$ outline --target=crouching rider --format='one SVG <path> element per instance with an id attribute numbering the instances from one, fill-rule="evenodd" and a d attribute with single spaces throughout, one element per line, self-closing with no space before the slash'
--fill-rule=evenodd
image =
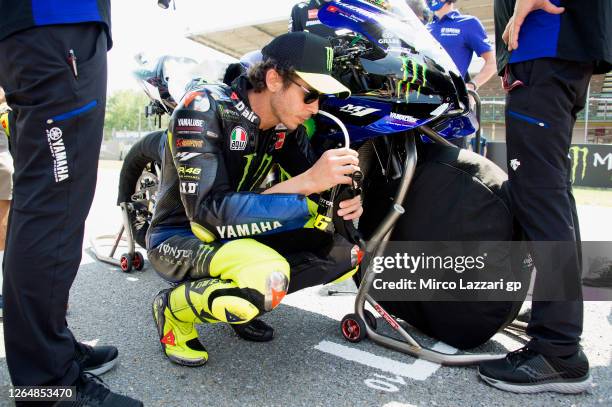
<path id="1" fill-rule="evenodd" d="M 349 90 L 331 76 L 333 54 L 329 41 L 308 33 L 299 32 L 281 35 L 263 49 L 263 60 L 233 82 L 232 86 L 193 83 L 172 116 L 164 152 L 157 204 L 147 236 L 149 261 L 163 278 L 176 284 L 174 288 L 163 290 L 153 300 L 153 313 L 163 351 L 170 360 L 181 365 L 196 366 L 206 363 L 209 354 L 198 338 L 195 323 L 229 323 L 242 339 L 266 342 L 273 338 L 273 329 L 257 317 L 277 307 L 285 295 L 303 288 L 349 277 L 357 269 L 359 257 L 355 246 L 338 234 L 330 234 L 316 228 L 317 205 L 313 196 L 341 184 L 352 184 L 350 174 L 359 170 L 357 152 L 346 148 L 330 150 L 315 160 L 302 123 L 317 112 L 321 94 L 350 95 Z M 360 196 L 341 201 L 337 215 L 345 220 L 357 219 L 362 213 Z M 265 190 L 259 188 L 274 164 L 285 180 Z"/>

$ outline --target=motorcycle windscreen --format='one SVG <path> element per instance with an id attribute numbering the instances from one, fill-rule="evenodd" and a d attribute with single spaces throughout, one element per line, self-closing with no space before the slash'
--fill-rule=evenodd
<path id="1" fill-rule="evenodd" d="M 367 78 L 367 86 L 361 89 L 351 89 L 356 97 L 367 96 L 395 102 L 391 111 L 379 110 L 382 114 L 375 123 L 368 123 L 368 130 L 383 133 L 406 131 L 431 122 L 461 106 L 455 84 L 462 81 L 455 65 L 444 49 L 440 45 L 429 33 L 425 27 L 403 0 L 385 2 L 375 1 L 376 5 L 364 0 L 337 0 L 329 3 L 319 10 L 319 19 L 328 25 L 349 30 L 358 33 L 373 49 L 360 56 L 360 63 Z M 360 39 L 356 37 L 355 44 L 359 43 Z"/>
<path id="2" fill-rule="evenodd" d="M 370 40 L 372 44 L 385 54 L 398 54 L 404 52 L 421 54 L 425 58 L 435 62 L 436 68 L 444 72 L 452 72 L 459 76 L 460 74 L 456 66 L 448 54 L 431 34 L 406 3 L 406 0 L 336 0 L 328 3 L 319 10 L 318 15 L 320 21 L 328 26 L 339 29 L 346 29 L 360 33 Z"/>
<path id="3" fill-rule="evenodd" d="M 164 65 L 164 74 L 167 79 L 168 85 L 168 91 L 174 100 L 179 101 L 182 99 L 188 89 L 187 88 L 195 83 L 221 83 L 221 79 L 227 67 L 227 63 L 210 59 L 206 59 L 200 62 L 190 58 L 174 58 L 166 61 Z"/>

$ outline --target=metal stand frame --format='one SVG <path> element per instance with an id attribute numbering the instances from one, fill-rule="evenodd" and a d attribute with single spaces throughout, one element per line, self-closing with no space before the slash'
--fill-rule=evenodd
<path id="1" fill-rule="evenodd" d="M 127 272 L 131 271 L 133 266 L 136 270 L 141 270 L 144 266 L 144 258 L 142 254 L 135 250 L 135 243 L 130 222 L 129 213 L 135 209 L 132 202 L 123 202 L 119 204 L 121 210 L 122 220 L 122 225 L 116 235 L 103 235 L 89 239 L 95 256 L 100 261 L 120 267 L 122 271 Z M 146 170 L 140 176 L 136 185 L 136 191 L 131 198 L 135 203 L 140 203 L 149 207 L 152 202 L 154 202 L 154 197 L 158 187 L 158 176 Z M 102 242 L 112 240 L 113 242 L 109 255 L 104 255 L 101 249 Z M 122 254 L 118 260 L 115 256 L 115 254 L 120 242 L 126 242 L 127 246 L 127 251 Z M 155 165 L 154 170 L 157 174 L 161 173 L 159 167 Z"/>
<path id="2" fill-rule="evenodd" d="M 368 294 L 375 278 L 375 274 L 371 265 L 371 259 L 383 254 L 396 222 L 405 211 L 401 204 L 404 200 L 413 179 L 417 162 L 417 154 L 414 137 L 407 137 L 406 144 L 407 157 L 404 168 L 404 172 L 391 209 L 374 233 L 371 239 L 365 246 L 366 257 L 362 264 L 367 265 L 355 300 L 355 312 L 362 322 L 360 329 L 365 327 L 365 336 L 378 344 L 413 356 L 444 365 L 453 366 L 471 365 L 484 361 L 504 358 L 506 355 L 490 354 L 462 354 L 454 355 L 441 353 L 422 345 L 408 332 Z M 379 333 L 368 324 L 365 311 L 366 300 L 401 337 L 401 340 Z M 423 126 L 420 128 L 424 134 L 439 143 L 448 145 L 451 144 L 429 127 Z M 515 322 L 509 326 L 518 334 L 524 333 L 525 324 Z"/>
<path id="3" fill-rule="evenodd" d="M 95 256 L 98 260 L 110 264 L 117 266 L 122 267 L 121 260 L 114 257 L 117 249 L 122 241 L 127 243 L 127 254 L 134 256 L 136 251 L 128 214 L 128 210 L 132 210 L 127 206 L 131 204 L 123 202 L 119 205 L 121 209 L 122 219 L 122 224 L 117 235 L 103 235 L 92 238 L 90 238 L 90 243 Z M 113 244 L 108 255 L 102 254 L 101 247 L 103 241 L 114 240 Z"/>
<path id="4" fill-rule="evenodd" d="M 474 152 L 481 155 L 481 124 L 480 126 L 481 118 L 481 100 L 478 93 L 472 90 L 468 90 L 468 94 L 474 98 L 475 102 L 475 111 L 477 120 L 479 125 L 475 135 L 476 141 L 475 140 Z"/>

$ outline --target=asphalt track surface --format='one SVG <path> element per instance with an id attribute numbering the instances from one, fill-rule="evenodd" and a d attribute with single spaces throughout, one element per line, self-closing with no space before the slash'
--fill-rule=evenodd
<path id="1" fill-rule="evenodd" d="M 390 407 L 413 406 L 601 406 L 612 406 L 612 302 L 586 302 L 583 345 L 590 362 L 594 384 L 588 393 L 577 395 L 546 393 L 535 395 L 518 395 L 495 390 L 479 381 L 475 367 L 444 367 L 380 347 L 367 340 L 354 344 L 347 343 L 340 333 L 339 320 L 353 309 L 354 297 L 350 295 L 327 296 L 328 287 L 315 287 L 287 296 L 283 304 L 263 318 L 275 328 L 276 338 L 270 343 L 249 343 L 239 339 L 228 326 L 221 324 L 201 326 L 200 337 L 211 355 L 207 365 L 197 368 L 180 367 L 171 363 L 162 355 L 152 320 L 150 304 L 154 294 L 167 286 L 148 265 L 141 272 L 123 273 L 116 267 L 94 260 L 89 242 L 85 242 L 81 267 L 71 292 L 68 322 L 76 337 L 93 344 L 113 344 L 120 349 L 120 364 L 102 377 L 112 389 L 139 398 L 148 406 L 381 406 Z M 121 213 L 115 205 L 118 165 L 102 162 L 95 201 L 87 224 L 86 236 L 117 233 Z M 612 219 L 612 207 L 579 207 L 584 240 L 612 240 L 611 232 L 602 228 L 602 219 Z M 519 340 L 499 333 L 489 342 L 474 351 L 504 353 L 522 346 Z M 4 343 L 0 341 L 0 406 L 12 405 L 7 392 L 10 382 L 5 360 Z M 422 336 L 416 336 L 426 344 L 448 352 L 453 349 Z M 349 283 L 332 289 L 354 289 Z M 385 326 L 380 318 L 377 325 Z"/>

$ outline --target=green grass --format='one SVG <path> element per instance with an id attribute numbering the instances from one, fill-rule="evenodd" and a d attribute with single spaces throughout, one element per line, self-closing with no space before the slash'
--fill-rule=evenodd
<path id="1" fill-rule="evenodd" d="M 575 198 L 578 205 L 588 205 L 601 206 L 612 207 L 612 189 L 608 188 L 600 188 L 578 187 L 573 187 L 573 193 Z"/>

